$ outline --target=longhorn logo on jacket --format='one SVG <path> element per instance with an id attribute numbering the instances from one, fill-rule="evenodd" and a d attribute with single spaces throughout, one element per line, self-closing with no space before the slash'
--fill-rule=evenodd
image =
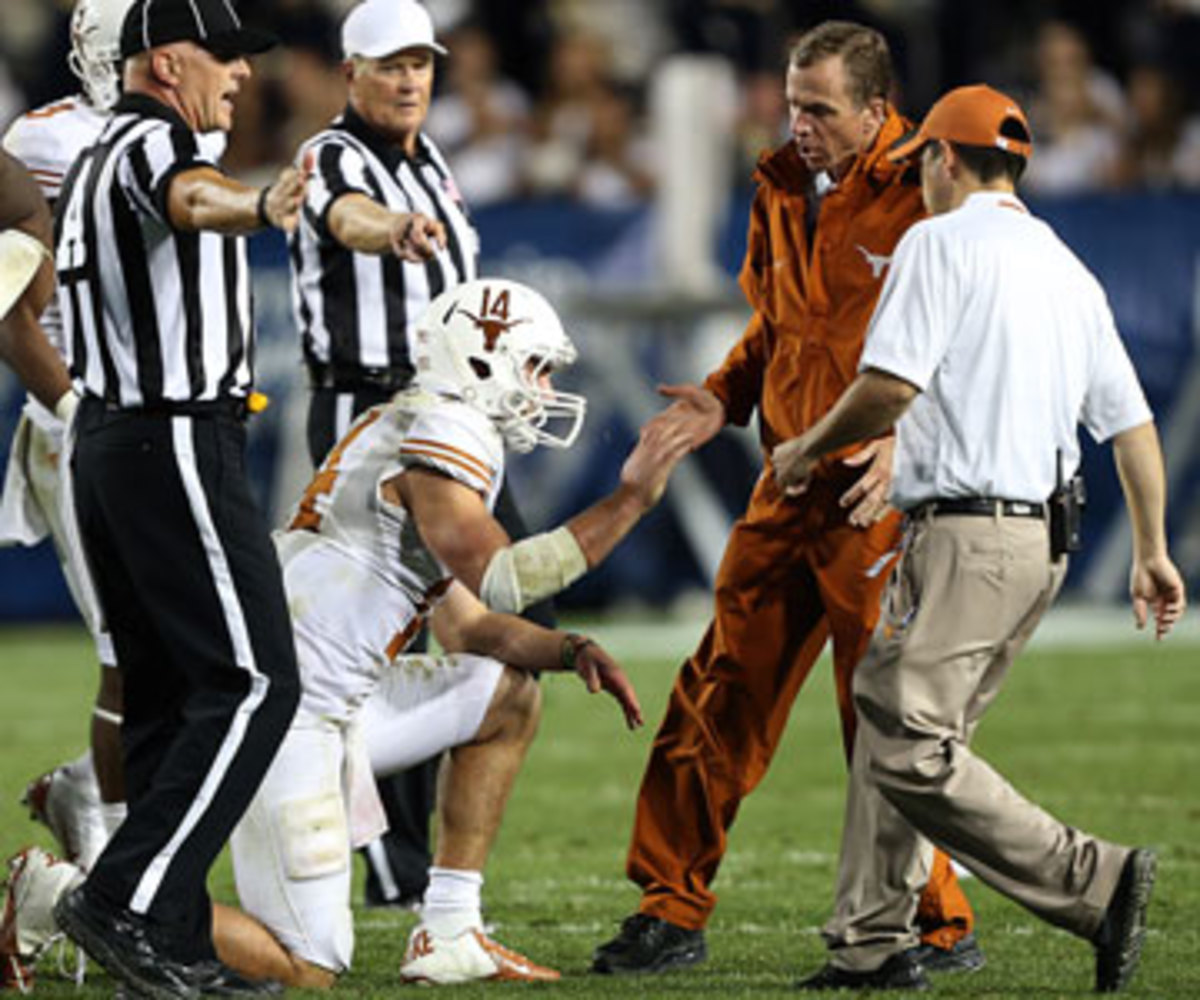
<path id="1" fill-rule="evenodd" d="M 864 259 L 871 268 L 873 278 L 878 279 L 882 274 L 884 270 L 890 264 L 892 259 L 890 255 L 874 254 L 861 244 L 856 244 L 856 249 L 863 255 Z"/>

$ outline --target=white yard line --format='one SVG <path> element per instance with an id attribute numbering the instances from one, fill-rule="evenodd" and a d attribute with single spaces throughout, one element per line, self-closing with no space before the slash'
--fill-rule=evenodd
<path id="1" fill-rule="evenodd" d="M 685 614 L 664 613 L 658 617 L 652 613 L 585 619 L 573 622 L 572 626 L 593 635 L 611 653 L 619 658 L 636 659 L 684 658 L 694 650 L 707 627 L 706 608 L 699 611 L 690 608 Z M 1130 607 L 1117 605 L 1064 605 L 1053 609 L 1040 626 L 1029 645 L 1036 649 L 1069 649 L 1098 645 L 1153 645 L 1152 633 L 1135 630 Z M 1166 641 L 1174 645 L 1200 645 L 1200 614 L 1192 609 Z"/>

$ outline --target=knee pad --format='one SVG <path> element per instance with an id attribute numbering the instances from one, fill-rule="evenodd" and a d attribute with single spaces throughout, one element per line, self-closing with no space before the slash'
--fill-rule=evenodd
<path id="1" fill-rule="evenodd" d="M 280 835 L 284 869 L 288 878 L 296 880 L 314 879 L 339 873 L 348 867 L 350 860 L 349 834 L 341 795 L 332 792 L 305 799 L 294 799 L 281 804 L 277 810 L 277 825 Z"/>

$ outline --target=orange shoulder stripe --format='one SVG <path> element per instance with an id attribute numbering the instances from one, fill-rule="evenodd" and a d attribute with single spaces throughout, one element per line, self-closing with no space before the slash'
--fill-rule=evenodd
<path id="1" fill-rule="evenodd" d="M 481 481 L 485 490 L 490 488 L 492 481 L 491 477 L 480 472 L 479 469 L 449 454 L 419 448 L 405 447 L 401 449 L 402 454 L 418 455 L 451 465 L 456 466 L 473 478 Z"/>

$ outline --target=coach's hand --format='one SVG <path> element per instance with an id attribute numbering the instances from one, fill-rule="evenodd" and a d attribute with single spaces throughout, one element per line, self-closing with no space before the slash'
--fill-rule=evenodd
<path id="1" fill-rule="evenodd" d="M 438 249 L 445 247 L 447 239 L 445 227 L 441 222 L 419 213 L 399 213 L 394 215 L 390 236 L 390 241 L 393 253 L 407 262 L 416 263 L 430 259 L 435 255 Z"/>
<path id="2" fill-rule="evenodd" d="M 1161 640 L 1181 618 L 1186 605 L 1185 585 L 1177 569 L 1166 554 L 1156 557 L 1135 560 L 1131 571 L 1130 590 L 1135 621 L 1138 628 L 1143 629 L 1147 623 L 1149 611 L 1153 610 L 1156 640 Z"/>
<path id="3" fill-rule="evenodd" d="M 773 449 L 771 457 L 776 483 L 788 496 L 798 496 L 806 492 L 818 460 L 808 455 L 806 437 L 802 435 L 784 442 Z"/>
<path id="4" fill-rule="evenodd" d="M 698 449 L 712 439 L 726 423 L 725 407 L 714 393 L 707 389 L 693 384 L 658 385 L 658 393 L 675 401 L 657 419 L 677 427 L 688 435 L 691 450 Z"/>
<path id="5" fill-rule="evenodd" d="M 607 692 L 620 704 L 629 730 L 640 727 L 644 722 L 641 708 L 634 688 L 622 669 L 601 647 L 592 640 L 580 635 L 570 634 L 564 639 L 563 658 L 564 666 L 575 671 L 583 681 L 589 693 Z"/>
<path id="6" fill-rule="evenodd" d="M 867 528 L 880 520 L 891 510 L 888 501 L 892 477 L 894 438 L 890 436 L 869 442 L 861 449 L 843 460 L 845 465 L 853 467 L 867 467 L 857 482 L 839 498 L 841 508 L 853 507 L 847 519 L 852 526 Z"/>

